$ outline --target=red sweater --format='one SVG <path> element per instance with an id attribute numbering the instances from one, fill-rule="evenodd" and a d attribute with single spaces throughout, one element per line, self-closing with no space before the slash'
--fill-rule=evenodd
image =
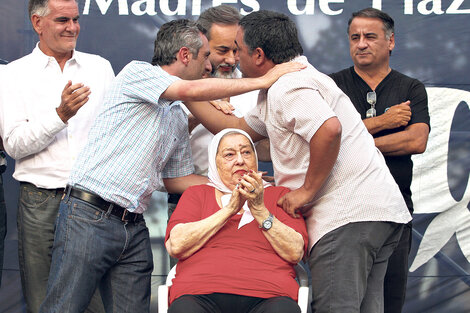
<path id="1" fill-rule="evenodd" d="M 277 254 L 263 234 L 257 222 L 253 221 L 238 230 L 238 225 L 242 215 L 237 214 L 230 219 L 201 249 L 186 259 L 178 261 L 176 276 L 170 289 L 170 303 L 184 294 L 197 294 L 226 293 L 264 298 L 279 296 L 288 296 L 297 301 L 298 285 L 295 279 L 295 271 L 292 264 L 285 261 Z M 215 198 L 215 188 L 205 185 L 189 187 L 179 201 L 178 205 L 168 224 L 165 241 L 168 240 L 171 229 L 178 224 L 199 221 L 211 215 L 220 209 Z M 304 248 L 307 249 L 308 239 L 304 218 L 295 219 L 286 214 L 282 209 L 276 205 L 277 200 L 290 190 L 283 187 L 267 187 L 264 193 L 264 201 L 267 208 L 275 217 L 301 234 L 304 240 Z"/>

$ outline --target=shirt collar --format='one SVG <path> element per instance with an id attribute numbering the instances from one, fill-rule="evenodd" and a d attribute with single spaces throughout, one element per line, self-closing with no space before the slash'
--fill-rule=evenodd
<path id="1" fill-rule="evenodd" d="M 39 47 L 39 42 L 38 42 L 33 50 L 32 55 L 34 57 L 36 62 L 34 62 L 38 67 L 43 68 L 47 67 L 51 62 L 57 62 L 54 57 L 49 56 L 43 53 Z M 72 57 L 66 62 L 69 63 L 75 63 L 79 65 L 81 64 L 81 58 L 79 54 L 78 53 L 77 54 L 75 49 L 74 48 L 72 55 Z"/>
<path id="2" fill-rule="evenodd" d="M 304 56 L 302 55 L 298 55 L 300 56 L 296 56 L 293 60 L 292 58 L 291 62 L 297 62 L 302 64 L 309 65 L 308 59 Z"/>
<path id="3" fill-rule="evenodd" d="M 235 68 L 234 73 L 234 78 L 242 78 L 242 74 L 240 70 L 237 68 Z"/>

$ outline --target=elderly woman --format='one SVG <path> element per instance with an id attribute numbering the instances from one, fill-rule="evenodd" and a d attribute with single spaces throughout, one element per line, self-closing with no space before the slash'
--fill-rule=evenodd
<path id="1" fill-rule="evenodd" d="M 170 255 L 179 259 L 176 272 L 170 292 L 170 313 L 229 312 L 301 312 L 296 302 L 298 287 L 295 277 L 294 265 L 302 259 L 308 240 L 305 223 L 302 218 L 295 219 L 286 214 L 277 204 L 277 200 L 289 191 L 287 188 L 271 186 L 262 180 L 261 174 L 257 172 L 257 156 L 250 137 L 243 131 L 235 129 L 226 129 L 215 136 L 209 148 L 209 184 L 196 186 L 187 189 L 180 200 L 168 224 L 166 235 L 166 247 Z"/>

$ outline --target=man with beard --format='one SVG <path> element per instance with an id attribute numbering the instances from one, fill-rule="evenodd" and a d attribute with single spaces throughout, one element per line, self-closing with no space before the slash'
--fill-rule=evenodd
<path id="1" fill-rule="evenodd" d="M 237 68 L 238 63 L 237 48 L 235 41 L 238 25 L 241 17 L 236 8 L 228 5 L 220 5 L 206 10 L 200 15 L 197 23 L 206 29 L 209 43 L 210 51 L 209 59 L 212 66 L 211 77 L 232 79 L 233 78 L 241 78 L 242 74 Z M 208 169 L 207 148 L 214 135 L 208 131 L 186 108 L 184 108 L 188 116 L 191 148 L 196 175 L 207 175 Z M 233 114 L 240 118 L 257 105 L 258 90 L 247 93 L 229 98 L 222 99 L 225 103 L 229 102 L 234 109 Z M 269 142 L 267 139 L 257 143 L 256 148 L 260 161 L 270 161 L 269 150 Z M 168 202 L 168 215 L 171 216 L 176 206 L 181 195 L 169 193 Z M 170 259 L 170 266 L 176 265 L 176 260 Z M 219 106 L 215 102 L 214 105 Z"/>
<path id="2" fill-rule="evenodd" d="M 239 21 L 241 17 L 237 9 L 228 5 L 221 5 L 204 10 L 197 21 L 207 32 L 210 50 L 209 60 L 212 66 L 211 77 L 232 79 L 230 78 L 241 78 L 242 74 L 237 68 L 238 63 L 237 48 L 235 41 Z M 207 147 L 214 136 L 187 111 L 190 121 L 193 121 L 194 128 L 190 130 L 190 138 L 194 164 L 196 173 L 203 175 L 207 175 L 208 168 L 207 151 Z M 253 91 L 241 95 L 223 99 L 231 104 L 234 109 L 233 114 L 240 117 L 256 106 L 257 101 L 258 91 Z"/>

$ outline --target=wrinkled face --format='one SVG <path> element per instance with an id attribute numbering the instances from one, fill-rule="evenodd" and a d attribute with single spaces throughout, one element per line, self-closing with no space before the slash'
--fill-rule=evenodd
<path id="1" fill-rule="evenodd" d="M 42 17 L 37 15 L 32 16 L 33 27 L 39 36 L 40 42 L 40 49 L 47 55 L 55 57 L 61 57 L 72 52 L 75 48 L 77 39 L 80 32 L 80 26 L 78 21 L 79 17 L 79 13 L 77 3 L 74 1 L 54 0 L 50 0 L 48 5 L 49 5 L 50 14 Z"/>
<path id="2" fill-rule="evenodd" d="M 244 32 L 242 28 L 238 27 L 236 38 L 236 44 L 238 49 L 238 53 L 240 65 L 240 70 L 244 77 L 253 78 L 261 76 L 258 72 L 256 67 L 255 60 L 253 53 L 250 53 L 249 47 L 245 44 L 244 39 Z"/>
<path id="3" fill-rule="evenodd" d="M 205 35 L 200 34 L 203 44 L 201 48 L 199 49 L 197 57 L 195 58 L 191 54 L 190 59 L 187 67 L 185 71 L 185 79 L 195 80 L 196 79 L 200 79 L 206 74 L 211 72 L 211 65 L 209 59 L 210 52 L 209 47 L 208 41 Z"/>
<path id="4" fill-rule="evenodd" d="M 377 18 L 373 18 L 355 17 L 350 24 L 349 33 L 350 55 L 356 67 L 360 68 L 373 67 L 388 64 L 390 51 L 393 50 L 395 43 L 393 34 L 387 40 L 383 27 L 383 22 Z"/>
<path id="5" fill-rule="evenodd" d="M 216 157 L 216 164 L 219 176 L 224 184 L 231 190 L 235 188 L 242 176 L 250 170 L 257 172 L 257 164 L 254 150 L 248 138 L 241 134 L 228 134 L 223 137 L 219 144 L 219 145 Z"/>
<path id="6" fill-rule="evenodd" d="M 209 58 L 212 66 L 211 76 L 219 78 L 234 78 L 234 71 L 238 63 L 237 48 L 235 44 L 235 39 L 238 27 L 238 25 L 234 25 L 212 24 L 210 32 L 210 38 L 209 44 L 211 53 Z"/>

